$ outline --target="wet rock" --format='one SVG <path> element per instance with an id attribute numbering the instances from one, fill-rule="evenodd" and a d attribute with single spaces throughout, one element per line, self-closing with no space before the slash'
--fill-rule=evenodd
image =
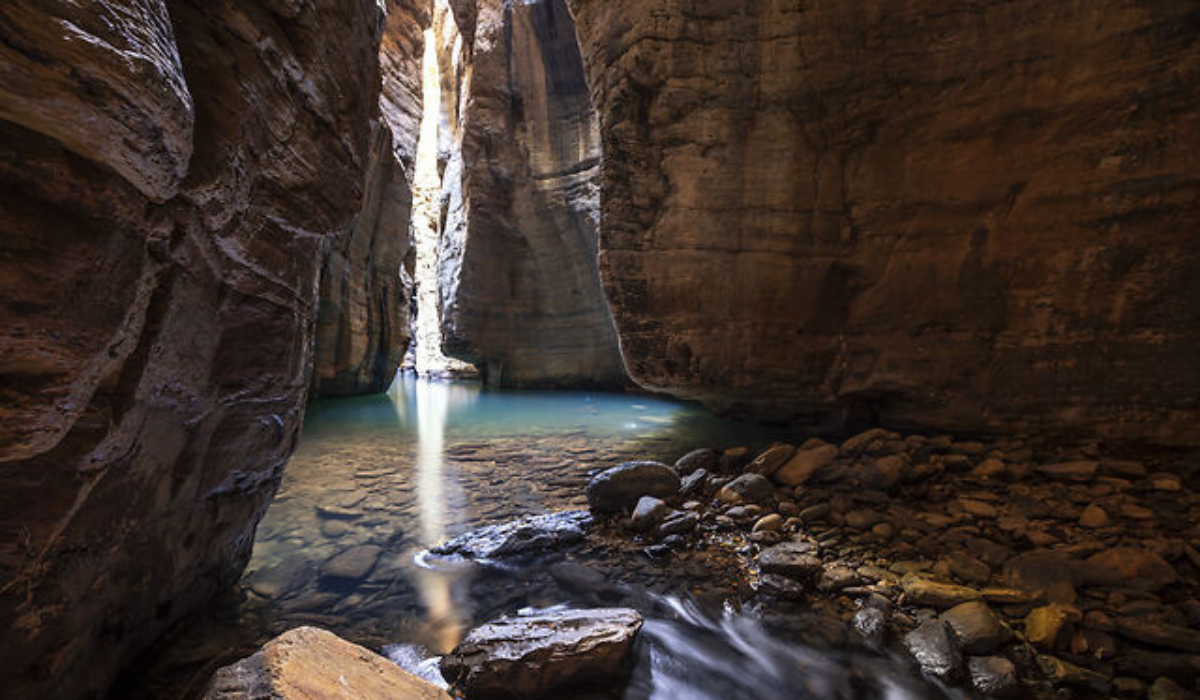
<path id="1" fill-rule="evenodd" d="M 372 545 L 361 545 L 341 552 L 325 561 L 321 568 L 321 578 L 343 581 L 359 581 L 366 577 L 374 568 L 382 551 L 379 547 Z"/>
<path id="2" fill-rule="evenodd" d="M 785 601 L 798 602 L 806 599 L 805 587 L 793 579 L 775 574 L 766 574 L 761 577 L 758 588 L 760 592 Z"/>
<path id="3" fill-rule="evenodd" d="M 832 463 L 838 452 L 838 448 L 832 445 L 823 445 L 807 450 L 800 450 L 787 462 L 776 471 L 773 476 L 775 481 L 788 486 L 796 486 L 805 483 L 819 471 Z"/>
<path id="4" fill-rule="evenodd" d="M 1008 642 L 1012 635 L 1011 631 L 992 611 L 984 602 L 968 602 L 956 606 L 942 614 L 942 619 L 952 628 L 964 651 L 969 654 L 976 655 L 989 654 Z"/>
<path id="5" fill-rule="evenodd" d="M 864 640 L 873 645 L 878 645 L 882 643 L 886 634 L 887 624 L 887 612 L 875 607 L 865 607 L 858 610 L 852 619 L 852 627 Z"/>
<path id="6" fill-rule="evenodd" d="M 1086 507 L 1080 517 L 1079 522 L 1081 526 L 1089 528 L 1099 528 L 1106 527 L 1109 523 L 1109 517 L 1106 511 L 1095 503 Z"/>
<path id="7" fill-rule="evenodd" d="M 550 549 L 582 540 L 593 522 L 587 511 L 564 511 L 527 517 L 499 525 L 482 527 L 464 534 L 432 549 L 432 553 L 438 555 L 456 555 L 477 559 L 485 559 L 529 553 Z"/>
<path id="8" fill-rule="evenodd" d="M 1100 552 L 1088 558 L 1086 562 L 1085 576 L 1092 585 L 1123 586 L 1154 592 L 1178 580 L 1178 575 L 1168 562 L 1157 554 L 1149 550 L 1132 547 L 1119 547 Z"/>
<path id="9" fill-rule="evenodd" d="M 623 463 L 603 471 L 591 478 L 586 491 L 589 506 L 593 513 L 608 514 L 631 510 L 641 496 L 651 496 L 664 498 L 677 494 L 681 486 L 680 478 L 671 468 L 659 462 L 647 461 L 636 461 Z"/>
<path id="10" fill-rule="evenodd" d="M 963 553 L 955 553 L 946 558 L 948 568 L 953 575 L 964 581 L 974 584 L 985 584 L 989 581 L 991 573 L 990 568 L 984 562 Z"/>
<path id="11" fill-rule="evenodd" d="M 945 682 L 954 682 L 961 676 L 964 664 L 962 654 L 953 637 L 953 633 L 947 624 L 940 620 L 929 620 L 904 636 L 904 647 L 926 675 Z"/>
<path id="12" fill-rule="evenodd" d="M 631 518 L 631 524 L 635 532 L 645 532 L 650 530 L 661 523 L 673 510 L 667 503 L 651 496 L 643 496 L 638 501 Z"/>
<path id="13" fill-rule="evenodd" d="M 439 688 L 402 670 L 399 666 L 365 648 L 350 643 L 326 631 L 310 627 L 301 627 L 285 633 L 267 643 L 258 653 L 217 671 L 210 682 L 203 700 L 450 700 L 450 696 Z"/>
<path id="14" fill-rule="evenodd" d="M 702 468 L 694 471 L 682 479 L 680 491 L 681 495 L 686 496 L 695 496 L 703 493 L 710 475 L 707 470 Z"/>
<path id="15" fill-rule="evenodd" d="M 1111 683 L 1103 676 L 1093 671 L 1081 667 L 1058 658 L 1046 655 L 1038 655 L 1036 660 L 1039 668 L 1045 677 L 1054 684 L 1086 688 L 1102 693 L 1107 693 L 1111 688 Z"/>
<path id="16" fill-rule="evenodd" d="M 902 579 L 902 587 L 907 598 L 915 604 L 940 609 L 950 608 L 968 602 L 977 601 L 981 599 L 980 593 L 973 589 L 961 586 L 933 581 L 909 574 Z"/>
<path id="17" fill-rule="evenodd" d="M 662 538 L 678 535 L 685 535 L 691 533 L 696 527 L 700 521 L 700 516 L 694 512 L 673 511 L 653 531 L 654 536 Z"/>
<path id="18" fill-rule="evenodd" d="M 1060 603 L 1074 603 L 1077 597 L 1076 590 L 1079 580 L 1070 558 L 1063 554 L 1047 550 L 1035 550 L 1018 555 L 1004 565 L 1004 577 L 1007 585 L 1027 591 L 1035 596 L 1042 597 L 1051 602 Z"/>
<path id="19" fill-rule="evenodd" d="M 1073 482 L 1089 482 L 1095 477 L 1098 467 L 1098 462 L 1092 461 L 1074 461 L 1037 466 L 1036 471 L 1051 480 Z"/>
<path id="20" fill-rule="evenodd" d="M 751 460 L 752 454 L 749 448 L 742 446 L 726 449 L 721 455 L 718 469 L 721 473 L 730 474 L 739 473 Z"/>
<path id="21" fill-rule="evenodd" d="M 856 510 L 845 514 L 845 524 L 849 527 L 859 530 L 868 530 L 882 520 L 882 516 L 877 512 L 869 510 Z"/>
<path id="22" fill-rule="evenodd" d="M 777 444 L 769 448 L 757 456 L 744 470 L 748 473 L 761 475 L 768 478 L 772 475 L 795 454 L 796 450 L 795 446 L 784 444 Z"/>
<path id="23" fill-rule="evenodd" d="M 1148 700 L 1193 700 L 1196 696 L 1185 689 L 1181 686 L 1170 679 L 1165 677 L 1159 677 L 1151 686 L 1147 692 L 1147 696 Z"/>
<path id="24" fill-rule="evenodd" d="M 969 659 L 967 665 L 972 688 L 982 695 L 1000 698 L 1013 698 L 1019 696 L 1021 688 L 1015 665 L 1009 660 L 1003 657 L 995 656 L 973 657 Z"/>
<path id="25" fill-rule="evenodd" d="M 763 517 L 756 521 L 751 532 L 774 532 L 780 530 L 783 526 L 784 522 L 782 516 L 776 513 L 772 513 Z"/>
<path id="26" fill-rule="evenodd" d="M 624 608 L 548 611 L 499 619 L 472 630 L 464 641 L 441 660 L 443 677 L 468 699 L 508 697 L 541 697 L 571 689 L 592 686 L 616 689 L 627 676 L 629 652 L 643 621 L 636 611 Z"/>
<path id="27" fill-rule="evenodd" d="M 1200 653 L 1200 631 L 1169 624 L 1136 618 L 1123 617 L 1115 619 L 1115 630 L 1123 637 L 1149 645 L 1188 652 Z"/>
<path id="28" fill-rule="evenodd" d="M 1185 685 L 1191 685 L 1200 675 L 1200 655 L 1147 650 L 1139 648 L 1127 647 L 1115 659 L 1118 670 L 1123 674 L 1151 681 L 1159 677 L 1169 677 L 1176 681 Z"/>
<path id="29" fill-rule="evenodd" d="M 1070 625 L 1081 620 L 1081 614 L 1076 608 L 1062 604 L 1052 604 L 1032 610 L 1024 619 L 1024 632 L 1026 640 L 1034 646 L 1047 651 L 1062 647 L 1070 636 Z"/>
<path id="30" fill-rule="evenodd" d="M 1100 469 L 1102 473 L 1111 475 L 1126 479 L 1139 479 L 1144 477 L 1148 473 L 1146 468 L 1142 463 L 1131 461 L 1123 461 L 1105 460 L 1100 463 Z"/>
<path id="31" fill-rule="evenodd" d="M 860 482 L 864 488 L 882 491 L 888 491 L 901 482 L 909 471 L 909 463 L 903 454 L 881 457 L 871 461 L 860 467 L 858 475 Z"/>
<path id="32" fill-rule="evenodd" d="M 862 585 L 864 581 L 860 575 L 853 569 L 842 565 L 834 565 L 825 568 L 820 577 L 817 588 L 824 592 L 835 592 L 849 587 Z"/>
<path id="33" fill-rule="evenodd" d="M 842 450 L 848 453 L 877 451 L 884 448 L 884 444 L 890 441 L 898 440 L 900 436 L 896 433 L 880 428 L 869 429 L 850 438 L 842 444 Z"/>
<path id="34" fill-rule="evenodd" d="M 682 478 L 693 474 L 698 470 L 704 470 L 708 472 L 713 472 L 719 467 L 721 455 L 714 449 L 702 448 L 690 452 L 679 458 L 674 465 L 675 470 Z"/>
<path id="35" fill-rule="evenodd" d="M 745 474 L 734 479 L 721 488 L 716 495 L 717 499 L 724 503 L 731 504 L 759 504 L 770 500 L 774 494 L 774 486 L 767 478 L 758 474 Z"/>
<path id="36" fill-rule="evenodd" d="M 800 580 L 811 580 L 824 570 L 821 560 L 815 556 L 816 546 L 810 543 L 793 541 L 781 543 L 765 549 L 758 555 L 757 562 L 760 569 L 765 573 L 777 574 Z"/>

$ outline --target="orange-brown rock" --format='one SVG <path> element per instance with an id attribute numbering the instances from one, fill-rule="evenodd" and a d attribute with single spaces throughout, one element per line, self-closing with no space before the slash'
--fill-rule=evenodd
<path id="1" fill-rule="evenodd" d="M 1113 0 L 1069 5 L 1022 0 L 987 5 L 921 2 L 570 0 L 603 133 L 600 267 L 631 377 L 643 385 L 722 406 L 834 424 L 855 419 L 956 430 L 1094 431 L 1106 437 L 1200 443 L 1200 365 L 1194 359 L 1200 333 L 1200 183 L 1194 155 L 1200 142 L 1200 55 L 1195 7 L 1175 0 L 1130 4 Z"/>
<path id="2" fill-rule="evenodd" d="M 20 0 L 0 8 L 0 376 L 0 460 L 4 477 L 0 506 L 0 681 L 5 697 L 72 698 L 102 693 L 117 668 L 174 622 L 236 579 L 249 555 L 253 532 L 295 441 L 311 371 L 320 253 L 328 238 L 348 228 L 362 202 L 373 118 L 378 111 L 380 9 L 374 0 L 329 0 L 325 2 L 160 0 L 43 3 Z"/>
<path id="3" fill-rule="evenodd" d="M 487 369 L 488 382 L 508 386 L 623 386 L 627 380 L 596 266 L 599 201 L 600 138 L 597 117 L 590 101 L 572 20 L 563 0 L 511 3 L 487 0 L 470 9 L 470 25 L 475 27 L 461 125 L 461 162 L 448 165 L 445 185 L 450 213 L 445 234 L 443 314 L 445 352 Z"/>

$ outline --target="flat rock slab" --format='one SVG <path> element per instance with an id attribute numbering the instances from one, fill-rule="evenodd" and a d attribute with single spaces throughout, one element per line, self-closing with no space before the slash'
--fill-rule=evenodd
<path id="1" fill-rule="evenodd" d="M 575 510 L 526 517 L 499 525 L 482 527 L 464 534 L 432 549 L 432 553 L 438 555 L 457 555 L 474 559 L 488 559 L 543 551 L 582 540 L 594 521 L 587 511 Z"/>
<path id="2" fill-rule="evenodd" d="M 321 571 L 322 578 L 349 581 L 357 581 L 366 577 L 374 568 L 382 551 L 379 547 L 371 545 L 362 545 L 343 551 L 327 560 L 322 566 Z"/>
<path id="3" fill-rule="evenodd" d="M 643 623 L 642 617 L 634 610 L 625 608 L 600 608 L 584 610 L 556 610 L 499 619 L 472 630 L 465 640 L 441 661 L 442 675 L 468 700 L 515 697 L 538 698 L 567 689 L 592 686 L 617 687 L 626 679 L 629 670 L 628 657 L 634 640 Z"/>
<path id="4" fill-rule="evenodd" d="M 402 670 L 395 664 L 363 647 L 348 642 L 326 631 L 310 627 L 301 627 L 285 633 L 267 643 L 258 653 L 216 671 L 204 696 L 205 700 L 450 700 L 450 696 L 439 688 Z"/>

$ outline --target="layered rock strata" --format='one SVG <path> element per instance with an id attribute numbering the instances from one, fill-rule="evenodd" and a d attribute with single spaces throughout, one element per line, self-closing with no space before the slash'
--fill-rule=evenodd
<path id="1" fill-rule="evenodd" d="M 627 381 L 596 267 L 599 190 L 600 143 L 597 116 L 590 101 L 572 20 L 563 0 L 512 3 L 489 0 L 468 8 L 460 6 L 455 16 L 475 29 L 468 45 L 469 77 L 459 83 L 462 95 L 458 129 L 460 154 L 447 166 L 444 187 L 447 214 L 441 258 L 442 308 L 446 352 L 484 368 L 490 383 L 507 386 L 621 386 Z"/>
<path id="2" fill-rule="evenodd" d="M 1200 443 L 1200 363 L 1193 361 L 1200 328 L 1200 181 L 1192 157 L 1200 136 L 1197 14 L 1187 3 L 1163 0 L 1134 6 L 1114 0 L 1079 6 L 1024 1 L 948 8 L 929 2 L 676 2 L 672 0 L 571 0 L 603 140 L 600 268 L 630 374 L 639 384 L 727 408 L 830 425 L 857 420 L 965 431 L 1093 431 L 1105 437 Z"/>
<path id="3" fill-rule="evenodd" d="M 329 237 L 348 229 L 363 200 L 374 115 L 378 113 L 380 8 L 370 0 L 214 3 L 189 0 L 74 3 L 16 1 L 0 7 L 0 227 L 0 390 L 3 394 L 0 454 L 5 483 L 0 500 L 0 682 L 8 697 L 74 698 L 100 695 L 119 666 L 179 618 L 237 579 L 249 554 L 253 533 L 295 441 L 310 376 L 320 254 Z"/>

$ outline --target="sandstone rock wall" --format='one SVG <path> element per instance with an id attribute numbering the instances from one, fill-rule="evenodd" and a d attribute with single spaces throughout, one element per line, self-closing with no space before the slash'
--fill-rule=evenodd
<path id="1" fill-rule="evenodd" d="M 73 698 L 100 694 L 118 667 L 175 621 L 237 578 L 248 556 L 255 527 L 294 444 L 310 376 L 320 253 L 327 237 L 347 229 L 361 203 L 379 87 L 378 45 L 383 16 L 374 0 L 327 0 L 322 2 L 170 0 L 51 2 L 13 0 L 0 7 L 0 389 L 0 470 L 0 684 L 6 697 Z"/>
<path id="2" fill-rule="evenodd" d="M 571 0 L 604 139 L 600 267 L 630 374 L 641 384 L 725 408 L 835 425 L 850 419 L 959 431 L 1079 431 L 1169 443 L 1200 443 L 1200 366 L 1195 351 L 1200 334 L 1200 181 L 1194 155 L 1200 142 L 1200 17 L 1193 3 L 1174 0 L 1049 3 L 1026 0 L 992 3 L 674 0 Z"/>
<path id="3" fill-rule="evenodd" d="M 446 214 L 442 257 L 444 349 L 449 354 L 481 366 L 491 383 L 507 386 L 623 386 L 627 381 L 596 267 L 600 149 L 598 123 L 588 92 L 572 20 L 563 0 L 518 3 L 490 0 L 468 7 L 459 2 L 455 16 L 475 31 L 468 44 L 469 76 L 457 84 L 463 92 L 456 130 L 461 154 L 452 157 L 445 171 Z"/>
<path id="4" fill-rule="evenodd" d="M 380 117 L 373 133 L 368 177 L 359 214 L 353 225 L 329 240 L 321 274 L 312 389 L 312 396 L 332 396 L 382 392 L 388 388 L 410 343 L 410 301 L 412 294 L 412 240 L 409 227 L 412 205 L 412 184 L 421 111 L 421 65 L 424 26 L 429 22 L 426 2 L 391 2 L 379 51 L 379 67 L 381 72 Z"/>

